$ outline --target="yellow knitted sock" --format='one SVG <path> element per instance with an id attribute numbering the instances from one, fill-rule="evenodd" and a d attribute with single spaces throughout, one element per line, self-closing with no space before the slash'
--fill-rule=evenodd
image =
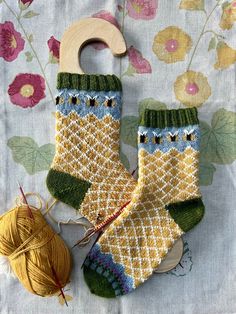
<path id="1" fill-rule="evenodd" d="M 56 118 L 56 153 L 50 170 L 47 177 L 47 185 L 50 192 L 54 197 L 70 205 L 75 208 L 94 225 L 100 224 L 131 199 L 131 194 L 136 186 L 136 182 L 124 167 L 120 161 L 119 156 L 119 137 L 121 106 L 121 81 L 114 75 L 84 75 L 65 73 L 59 73 L 58 78 L 58 86 L 59 92 L 56 98 L 57 107 Z"/>
<path id="2" fill-rule="evenodd" d="M 85 262 L 84 271 L 85 279 L 92 293 L 105 297 L 113 297 L 131 292 L 143 282 L 148 279 L 161 262 L 175 242 L 183 233 L 191 229 L 202 219 L 204 212 L 204 206 L 202 202 L 198 185 L 199 144 L 200 134 L 196 108 L 189 109 L 156 111 L 147 109 L 141 118 L 141 124 L 139 128 L 139 175 L 138 184 L 133 194 L 132 201 L 123 212 L 108 228 L 91 250 Z"/>

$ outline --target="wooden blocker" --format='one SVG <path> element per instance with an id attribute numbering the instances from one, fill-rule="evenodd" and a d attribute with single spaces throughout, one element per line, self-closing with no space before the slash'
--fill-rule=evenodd
<path id="1" fill-rule="evenodd" d="M 154 270 L 154 273 L 160 274 L 158 273 L 164 273 L 169 271 L 173 269 L 178 265 L 181 260 L 183 253 L 184 247 L 182 238 L 181 238 L 177 240 L 172 248 L 166 256 L 164 260 L 163 260 L 158 268 Z"/>
<path id="2" fill-rule="evenodd" d="M 114 56 L 121 56 L 125 54 L 127 50 L 125 40 L 119 29 L 109 22 L 105 20 L 97 18 L 84 18 L 72 24 L 64 33 L 61 41 L 60 50 L 60 55 L 59 72 L 64 72 L 84 74 L 80 64 L 80 55 L 81 51 L 86 44 L 93 41 L 101 41 L 106 43 Z M 183 254 L 183 240 L 179 239 L 154 273 L 161 273 L 169 271 L 177 266 L 181 259 Z"/>

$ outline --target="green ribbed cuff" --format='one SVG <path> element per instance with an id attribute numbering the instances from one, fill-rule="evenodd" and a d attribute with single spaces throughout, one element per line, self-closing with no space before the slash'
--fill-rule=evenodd
<path id="1" fill-rule="evenodd" d="M 92 91 L 121 91 L 122 89 L 122 85 L 120 80 L 117 76 L 113 75 L 107 75 L 85 74 L 79 74 L 60 72 L 62 73 L 58 73 L 57 80 L 57 88 L 60 89 L 66 88 L 70 89 L 74 89 Z"/>
<path id="2" fill-rule="evenodd" d="M 140 124 L 141 126 L 157 128 L 174 127 L 181 127 L 189 125 L 199 124 L 197 109 L 194 107 L 192 108 L 181 109 L 173 110 L 153 110 L 147 109 L 141 114 L 140 119 Z"/>

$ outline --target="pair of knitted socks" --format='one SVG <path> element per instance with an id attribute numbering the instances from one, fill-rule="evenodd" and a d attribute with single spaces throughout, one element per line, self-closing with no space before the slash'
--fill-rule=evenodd
<path id="1" fill-rule="evenodd" d="M 99 225 L 117 212 L 125 204 L 130 201 L 119 216 L 110 225 L 99 239 L 87 256 L 84 267 L 84 275 L 91 292 L 104 297 L 113 297 L 129 293 L 151 276 L 174 243 L 183 233 L 193 228 L 203 218 L 204 208 L 198 186 L 199 152 L 200 131 L 196 108 L 157 111 L 147 109 L 141 114 L 138 135 L 139 177 L 137 183 L 119 161 L 119 133 L 121 110 L 121 82 L 115 75 L 84 75 L 65 73 L 58 73 L 58 86 L 59 92 L 56 98 L 57 109 L 56 118 L 56 154 L 47 178 L 48 189 L 54 197 L 74 207 L 95 226 Z"/>

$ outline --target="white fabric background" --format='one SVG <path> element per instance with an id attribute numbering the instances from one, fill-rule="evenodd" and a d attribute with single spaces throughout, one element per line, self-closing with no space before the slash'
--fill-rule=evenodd
<path id="1" fill-rule="evenodd" d="M 155 275 L 132 294 L 113 300 L 102 299 L 91 294 L 84 281 L 80 267 L 90 247 L 72 250 L 74 265 L 68 292 L 73 298 L 68 308 L 60 305 L 57 298 L 42 298 L 29 294 L 18 281 L 0 275 L 0 314 L 13 313 L 66 313 L 101 314 L 108 313 L 141 314 L 145 313 L 172 314 L 223 314 L 236 313 L 236 253 L 235 230 L 236 223 L 235 202 L 235 182 L 236 170 L 235 162 L 229 165 L 217 165 L 212 184 L 201 188 L 206 210 L 205 216 L 201 224 L 185 236 L 191 255 L 192 264 L 191 271 L 186 270 L 185 276 L 167 274 Z M 13 160 L 11 151 L 7 145 L 8 139 L 14 136 L 30 136 L 40 145 L 54 142 L 54 117 L 52 112 L 56 111 L 47 91 L 47 97 L 31 109 L 23 109 L 11 103 L 7 92 L 8 86 L 18 73 L 41 73 L 36 61 L 26 62 L 23 51 L 13 63 L 9 63 L 0 58 L 1 87 L 0 92 L 1 183 L 0 188 L 0 211 L 4 212 L 12 206 L 14 198 L 18 194 L 17 179 L 22 183 L 25 191 L 39 192 L 45 200 L 50 197 L 45 184 L 47 171 L 38 172 L 30 176 L 23 166 Z M 204 13 L 179 10 L 179 0 L 159 0 L 157 16 L 149 21 L 133 19 L 127 15 L 124 25 L 124 33 L 128 46 L 132 45 L 139 50 L 152 66 L 152 73 L 136 74 L 132 77 L 124 76 L 122 80 L 124 92 L 123 116 L 138 116 L 138 102 L 149 96 L 166 103 L 169 108 L 178 108 L 181 104 L 176 100 L 173 88 L 173 83 L 178 75 L 185 69 L 189 57 L 184 61 L 168 65 L 158 59 L 152 51 L 153 38 L 158 31 L 170 25 L 176 25 L 190 34 L 195 43 L 204 22 Z M 101 10 L 106 10 L 114 14 L 121 25 L 123 16 L 115 9 L 119 1 L 89 1 L 63 0 L 45 1 L 41 0 L 31 3 L 31 9 L 41 14 L 24 22 L 25 28 L 34 35 L 34 45 L 41 59 L 45 64 L 48 59 L 47 41 L 53 34 L 59 41 L 65 29 L 74 21 L 91 15 Z M 206 52 L 210 37 L 205 36 L 201 43 L 193 63 L 194 70 L 206 73 L 212 89 L 212 95 L 199 110 L 200 119 L 210 123 L 213 114 L 221 107 L 235 112 L 235 65 L 224 71 L 216 72 L 212 66 L 215 62 L 215 54 Z M 114 73 L 119 75 L 127 70 L 128 58 L 118 59 L 113 57 L 108 49 L 98 51 L 89 45 L 82 53 L 82 65 L 85 71 L 91 73 Z M 82 235 L 83 229 L 75 226 L 63 226 L 62 238 L 71 246 Z M 130 170 L 135 169 L 137 161 L 137 152 L 135 148 L 122 142 L 122 150 L 130 161 Z M 58 66 L 54 64 L 46 67 L 46 75 L 54 94 Z M 21 32 L 16 20 L 2 2 L 0 8 L 1 24 L 8 20 L 13 21 L 17 31 Z M 74 215 L 74 211 L 61 203 L 53 212 L 56 217 L 66 219 Z M 227 42 L 236 48 L 235 38 L 236 26 L 227 32 Z M 210 22 L 211 27 L 219 28 L 220 10 L 215 12 Z M 209 12 L 216 0 L 208 0 L 205 7 Z M 17 0 L 7 0 L 10 5 L 17 11 Z"/>

